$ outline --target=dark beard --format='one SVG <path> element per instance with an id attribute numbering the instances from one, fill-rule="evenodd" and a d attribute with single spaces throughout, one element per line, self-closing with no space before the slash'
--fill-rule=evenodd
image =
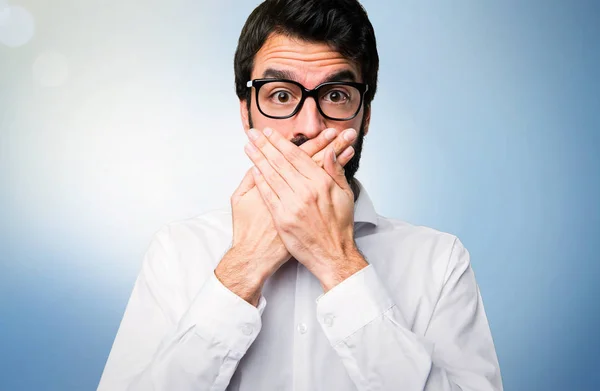
<path id="1" fill-rule="evenodd" d="M 359 168 L 360 158 L 361 156 L 364 139 L 365 115 L 363 118 L 357 138 L 353 146 L 355 151 L 354 155 L 344 167 L 345 171 L 345 176 L 353 191 L 355 200 L 358 198 L 359 192 L 359 187 L 354 177 Z M 299 135 L 290 140 L 295 145 L 299 146 L 309 140 L 305 135 Z M 249 124 L 250 128 L 254 128 L 253 123 L 249 110 L 248 112 L 249 116 Z"/>

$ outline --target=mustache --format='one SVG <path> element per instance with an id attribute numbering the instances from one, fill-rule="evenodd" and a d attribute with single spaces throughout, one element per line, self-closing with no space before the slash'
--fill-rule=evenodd
<path id="1" fill-rule="evenodd" d="M 290 141 L 297 146 L 300 146 L 309 140 L 309 138 L 302 134 L 299 134 L 291 139 Z"/>

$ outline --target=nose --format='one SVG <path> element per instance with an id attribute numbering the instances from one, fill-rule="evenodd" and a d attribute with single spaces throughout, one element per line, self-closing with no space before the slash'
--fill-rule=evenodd
<path id="1" fill-rule="evenodd" d="M 325 119 L 320 113 L 313 97 L 308 97 L 304 102 L 302 108 L 295 116 L 294 137 L 301 135 L 305 136 L 309 139 L 315 138 L 318 134 L 326 128 Z"/>

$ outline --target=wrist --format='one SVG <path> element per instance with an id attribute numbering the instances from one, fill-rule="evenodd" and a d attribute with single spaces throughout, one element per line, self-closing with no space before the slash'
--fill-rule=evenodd
<path id="1" fill-rule="evenodd" d="M 357 248 L 354 246 L 351 250 L 340 256 L 326 261 L 325 266 L 319 274 L 315 276 L 318 278 L 325 293 L 332 289 L 334 287 L 359 271 L 368 266 L 368 263 Z"/>
<path id="2" fill-rule="evenodd" d="M 216 277 L 224 286 L 244 300 L 257 307 L 259 301 L 264 283 L 268 277 L 268 272 L 259 267 L 257 262 L 253 261 L 251 255 L 238 250 L 232 247 L 225 255 L 217 266 L 214 271 Z"/>

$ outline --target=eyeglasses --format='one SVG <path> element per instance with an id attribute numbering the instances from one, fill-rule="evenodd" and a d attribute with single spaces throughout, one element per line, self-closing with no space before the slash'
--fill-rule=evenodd
<path id="1" fill-rule="evenodd" d="M 312 97 L 315 101 L 320 114 L 331 120 L 344 121 L 352 119 L 359 113 L 365 94 L 368 90 L 368 84 L 352 82 L 325 82 L 310 90 L 299 83 L 291 80 L 281 79 L 257 79 L 246 82 L 248 88 L 255 87 L 258 110 L 267 117 L 275 119 L 287 119 L 298 113 L 307 97 Z"/>

